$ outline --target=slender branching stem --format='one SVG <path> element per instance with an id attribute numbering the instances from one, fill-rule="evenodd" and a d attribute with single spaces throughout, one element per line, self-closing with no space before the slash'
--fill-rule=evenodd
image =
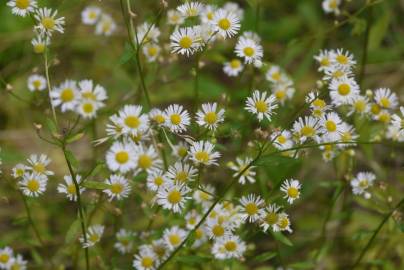
<path id="1" fill-rule="evenodd" d="M 51 93 L 52 89 L 50 81 L 49 71 L 48 56 L 48 51 L 47 46 L 45 46 L 45 50 L 43 54 L 44 56 L 45 73 L 47 84 L 48 91 L 49 101 L 51 108 L 54 122 L 57 126 L 57 118 L 55 109 L 52 101 L 52 97 Z"/>

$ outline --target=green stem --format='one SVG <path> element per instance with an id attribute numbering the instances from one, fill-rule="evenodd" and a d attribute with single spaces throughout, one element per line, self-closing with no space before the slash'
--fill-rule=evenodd
<path id="1" fill-rule="evenodd" d="M 51 93 L 52 89 L 50 81 L 49 73 L 48 56 L 48 51 L 47 46 L 45 46 L 44 57 L 45 70 L 45 74 L 47 82 L 48 91 L 49 101 L 51 106 L 53 118 L 56 125 L 58 124 L 55 110 L 52 100 Z"/>
<path id="2" fill-rule="evenodd" d="M 28 220 L 33 230 L 36 237 L 42 246 L 45 246 L 45 244 L 40 234 L 38 229 L 35 224 L 32 217 L 31 213 L 26 197 L 19 191 L 20 194 L 23 200 L 25 209 L 27 214 Z"/>
<path id="3" fill-rule="evenodd" d="M 194 72 L 195 79 L 194 77 L 194 110 L 196 113 L 198 105 L 199 101 L 199 63 L 201 55 L 199 54 L 196 55 L 194 70 L 195 74 Z"/>
<path id="4" fill-rule="evenodd" d="M 366 245 L 361 252 L 359 256 L 356 260 L 351 269 L 355 269 L 359 264 L 376 237 L 379 232 L 382 228 L 383 226 L 394 212 L 397 209 L 404 205 L 404 198 L 402 198 L 400 202 L 389 212 L 387 213 L 376 229 Z"/>
<path id="5" fill-rule="evenodd" d="M 80 187 L 80 186 L 77 180 L 76 175 L 70 162 L 66 151 L 65 144 L 64 146 L 63 144 L 62 149 L 69 171 L 71 176 L 76 190 L 77 201 L 79 214 L 80 218 L 81 227 L 83 236 L 84 242 L 87 242 L 87 238 L 86 227 L 83 208 L 81 200 Z M 88 270 L 90 269 L 89 258 L 88 248 L 84 248 L 85 252 L 86 268 Z"/>

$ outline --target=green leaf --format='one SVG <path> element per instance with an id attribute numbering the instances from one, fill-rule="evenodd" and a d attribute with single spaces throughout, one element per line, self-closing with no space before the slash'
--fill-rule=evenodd
<path id="1" fill-rule="evenodd" d="M 377 19 L 377 21 L 371 26 L 369 36 L 369 49 L 371 50 L 379 48 L 387 32 L 390 22 L 390 20 L 394 17 L 387 11 L 385 11 L 383 15 Z"/>
<path id="2" fill-rule="evenodd" d="M 73 135 L 68 138 L 67 138 L 66 142 L 69 144 L 74 142 L 82 138 L 84 134 L 83 132 L 79 133 Z"/>
<path id="3" fill-rule="evenodd" d="M 109 189 L 111 186 L 108 184 L 102 182 L 92 181 L 84 181 L 86 182 L 82 183 L 82 186 L 91 189 L 96 189 L 100 190 Z"/>
<path id="4" fill-rule="evenodd" d="M 294 175 L 298 171 L 302 164 L 302 160 L 289 157 L 285 156 L 278 156 L 268 155 L 260 158 L 260 159 L 257 163 L 258 166 L 262 166 L 265 171 L 266 171 L 267 175 L 274 183 L 278 183 L 278 182 Z"/>
<path id="5" fill-rule="evenodd" d="M 264 262 L 269 260 L 275 257 L 276 255 L 277 257 L 277 253 L 275 252 L 267 252 L 263 253 L 255 257 L 254 260 L 258 262 Z"/>
<path id="6" fill-rule="evenodd" d="M 65 241 L 67 244 L 71 243 L 75 240 L 80 229 L 80 220 L 78 219 L 71 224 L 66 234 Z"/>
<path id="7" fill-rule="evenodd" d="M 281 233 L 279 232 L 272 232 L 272 234 L 276 240 L 277 240 L 284 244 L 289 246 L 293 246 L 293 243 L 289 240 L 290 239 Z"/>
<path id="8" fill-rule="evenodd" d="M 305 262 L 303 262 L 295 263 L 288 266 L 292 268 L 293 269 L 312 269 L 316 266 L 315 265 L 313 262 L 307 261 Z"/>
<path id="9" fill-rule="evenodd" d="M 125 43 L 124 48 L 123 54 L 121 56 L 119 60 L 119 64 L 122 65 L 128 62 L 135 54 L 135 52 L 132 47 L 129 43 Z"/>
<path id="10" fill-rule="evenodd" d="M 78 164 L 78 162 L 73 153 L 69 150 L 65 150 L 65 154 L 67 159 L 74 168 L 77 168 Z"/>
<path id="11" fill-rule="evenodd" d="M 352 21 L 353 27 L 351 31 L 351 35 L 353 36 L 357 36 L 362 34 L 366 29 L 367 25 L 367 21 L 365 19 L 355 18 Z"/>
<path id="12" fill-rule="evenodd" d="M 48 118 L 46 118 L 46 125 L 49 131 L 52 135 L 56 135 L 58 130 L 57 131 L 57 127 L 55 123 L 52 119 Z"/>

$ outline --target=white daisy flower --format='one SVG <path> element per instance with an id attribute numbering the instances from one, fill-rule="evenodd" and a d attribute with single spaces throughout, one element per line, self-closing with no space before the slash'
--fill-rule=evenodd
<path id="1" fill-rule="evenodd" d="M 327 141 L 337 141 L 340 139 L 342 131 L 342 124 L 343 122 L 336 112 L 330 112 L 325 115 L 320 121 L 320 126 L 322 127 L 320 131 L 321 133 L 322 131 L 323 135 L 327 137 Z"/>
<path id="2" fill-rule="evenodd" d="M 271 90 L 277 101 L 282 105 L 284 104 L 286 100 L 291 100 L 295 92 L 295 90 L 290 84 L 286 83 L 279 83 L 281 84 L 276 84 Z"/>
<path id="3" fill-rule="evenodd" d="M 227 2 L 223 5 L 223 9 L 227 11 L 235 14 L 242 20 L 244 16 L 244 10 L 240 7 L 238 3 L 232 2 Z"/>
<path id="4" fill-rule="evenodd" d="M 37 21 L 38 23 L 35 27 L 36 31 L 37 29 L 41 35 L 49 36 L 50 37 L 54 31 L 61 33 L 65 32 L 63 27 L 65 23 L 65 21 L 64 17 L 56 18 L 57 12 L 57 10 L 53 10 L 48 8 L 40 8 L 35 11 L 34 17 Z"/>
<path id="5" fill-rule="evenodd" d="M 270 139 L 273 143 L 274 147 L 280 150 L 284 150 L 289 149 L 293 147 L 294 143 L 292 139 L 292 134 L 291 132 L 287 130 L 282 130 L 284 131 L 279 131 L 275 132 L 272 134 Z"/>
<path id="6" fill-rule="evenodd" d="M 196 210 L 191 210 L 193 211 L 188 212 L 185 217 L 186 224 L 186 228 L 189 230 L 193 230 L 200 221 L 201 219 L 201 217 Z"/>
<path id="7" fill-rule="evenodd" d="M 116 249 L 122 254 L 127 254 L 132 252 L 133 248 L 133 239 L 135 235 L 135 233 L 131 231 L 123 229 L 120 229 L 116 234 L 116 236 L 117 242 L 115 242 L 114 247 Z"/>
<path id="8" fill-rule="evenodd" d="M 131 186 L 128 180 L 124 177 L 120 175 L 114 174 L 109 177 L 109 178 L 105 180 L 105 183 L 109 185 L 109 188 L 103 190 L 104 194 L 105 192 L 109 198 L 109 202 L 115 199 L 120 200 L 127 198 L 130 194 L 131 190 Z"/>
<path id="9" fill-rule="evenodd" d="M 265 75 L 267 80 L 275 84 L 280 83 L 287 80 L 287 78 L 279 66 L 275 65 L 271 65 L 271 66 L 267 72 L 266 71 L 266 75 Z"/>
<path id="10" fill-rule="evenodd" d="M 70 80 L 66 80 L 57 87 L 54 88 L 50 93 L 51 99 L 52 97 L 52 102 L 53 106 L 58 107 L 56 106 L 61 106 L 61 111 L 63 112 L 70 111 L 68 110 L 73 111 L 77 105 L 79 100 L 80 94 L 77 87 L 76 82 L 77 81 Z"/>
<path id="11" fill-rule="evenodd" d="M 339 68 L 343 70 L 348 70 L 355 66 L 356 62 L 353 55 L 349 52 L 342 49 L 337 49 L 336 51 L 332 51 L 330 57 L 331 55 L 331 64 L 335 66 L 337 68 Z"/>
<path id="12" fill-rule="evenodd" d="M 277 225 L 279 217 L 279 211 L 281 207 L 275 204 L 269 204 L 265 209 L 264 215 L 262 217 L 260 226 L 262 227 L 264 232 L 266 232 L 270 227 L 273 231 L 277 231 L 278 229 Z"/>
<path id="13" fill-rule="evenodd" d="M 154 24 L 150 24 L 146 22 L 144 22 L 144 23 L 137 27 L 137 41 L 139 44 L 143 44 L 150 43 L 150 42 L 157 43 L 160 35 L 161 34 L 159 29 Z M 135 41 L 136 43 L 136 38 Z"/>
<path id="14" fill-rule="evenodd" d="M 145 247 L 140 249 L 138 254 L 135 255 L 133 263 L 133 267 L 138 270 L 154 270 L 157 265 L 157 260 L 156 256 L 151 247 Z"/>
<path id="15" fill-rule="evenodd" d="M 171 105 L 164 111 L 166 116 L 167 121 L 166 125 L 172 132 L 177 133 L 181 133 L 184 131 L 186 131 L 187 127 L 190 123 L 190 117 L 188 111 L 184 109 L 182 105 L 172 104 L 174 105 Z"/>
<path id="16" fill-rule="evenodd" d="M 395 109 L 398 105 L 398 100 L 397 95 L 388 88 L 380 88 L 376 90 L 375 89 L 374 98 L 375 100 L 378 105 L 383 108 L 388 109 Z"/>
<path id="17" fill-rule="evenodd" d="M 80 100 L 78 104 L 76 109 L 77 113 L 85 119 L 91 119 L 96 117 L 96 114 L 98 109 L 99 103 L 98 105 L 95 101 L 89 100 Z"/>
<path id="18" fill-rule="evenodd" d="M 261 121 L 265 118 L 264 117 L 271 121 L 271 117 L 274 112 L 272 111 L 278 107 L 276 103 L 276 99 L 274 95 L 270 95 L 269 96 L 267 92 L 260 92 L 259 90 L 255 90 L 253 93 L 252 97 L 248 97 L 246 103 L 245 109 L 250 112 L 257 115 L 258 120 Z"/>
<path id="19" fill-rule="evenodd" d="M 261 43 L 261 38 L 257 33 L 250 31 L 246 31 L 242 33 L 240 37 L 244 37 L 243 38 L 254 40 L 257 43 Z"/>
<path id="20" fill-rule="evenodd" d="M 206 232 L 209 239 L 219 239 L 226 236 L 232 235 L 232 230 L 233 232 L 234 228 L 228 219 L 228 217 L 219 217 L 221 216 L 214 218 L 208 220 L 206 226 Z"/>
<path id="21" fill-rule="evenodd" d="M 369 172 L 359 172 L 356 176 L 356 177 L 352 179 L 350 183 L 351 185 L 353 194 L 358 195 L 363 195 L 365 199 L 369 199 L 371 197 L 371 193 L 367 191 L 370 187 L 372 187 L 376 177 L 373 173 Z"/>
<path id="22" fill-rule="evenodd" d="M 29 77 L 27 82 L 28 88 L 31 92 L 37 91 L 40 91 L 45 90 L 47 86 L 47 82 L 45 77 L 41 75 L 36 74 L 34 74 L 30 76 Z"/>
<path id="23" fill-rule="evenodd" d="M 204 226 L 201 226 L 195 230 L 195 241 L 192 246 L 193 249 L 198 248 L 208 241 L 207 234 Z"/>
<path id="24" fill-rule="evenodd" d="M 180 24 L 184 23 L 185 19 L 179 11 L 175 10 L 168 10 L 167 13 L 167 21 L 169 25 L 182 25 Z"/>
<path id="25" fill-rule="evenodd" d="M 351 105 L 350 103 L 351 108 L 349 112 L 348 111 L 348 115 L 353 115 L 351 114 L 356 113 L 362 115 L 363 115 L 367 114 L 370 110 L 370 108 L 369 99 L 365 96 L 357 95 L 353 100 Z"/>
<path id="26" fill-rule="evenodd" d="M 341 3 L 341 0 L 323 0 L 322 5 L 323 10 L 327 13 L 335 13 L 333 14 L 338 15 L 340 14 L 340 10 L 339 7 Z"/>
<path id="27" fill-rule="evenodd" d="M 38 174 L 33 172 L 31 173 L 26 173 L 24 174 L 22 179 L 19 183 L 20 188 L 24 195 L 31 197 L 38 197 L 38 196 L 43 194 L 46 190 L 48 180 L 47 176 L 43 174 Z"/>
<path id="28" fill-rule="evenodd" d="M 142 171 L 149 172 L 153 170 L 161 168 L 162 164 L 162 160 L 160 159 L 158 154 L 156 150 L 153 145 L 151 145 L 147 147 L 141 144 L 135 146 L 136 159 L 135 163 L 136 165 L 136 169 L 135 174 L 138 172 Z"/>
<path id="29" fill-rule="evenodd" d="M 215 189 L 213 186 L 209 185 L 201 185 L 201 188 L 197 190 L 194 191 L 193 196 L 194 200 L 198 203 L 202 205 L 204 208 L 208 208 L 212 203 L 212 201 L 214 197 L 213 195 L 215 194 Z"/>
<path id="30" fill-rule="evenodd" d="M 400 108 L 401 118 L 399 114 L 394 114 L 392 117 L 392 119 L 391 124 L 399 130 L 399 137 L 404 137 L 404 108 L 402 105 Z"/>
<path id="31" fill-rule="evenodd" d="M 13 251 L 10 247 L 6 246 L 6 247 L 0 249 L 0 269 L 7 269 L 7 266 L 8 268 L 13 257 Z"/>
<path id="32" fill-rule="evenodd" d="M 312 139 L 316 141 L 320 140 L 319 139 L 319 128 L 320 130 L 319 120 L 311 116 L 305 116 L 304 118 L 300 117 L 294 122 L 292 131 L 299 139 L 301 143 L 305 142 L 308 139 Z"/>
<path id="33" fill-rule="evenodd" d="M 50 176 L 48 175 L 54 175 L 54 172 L 51 171 L 47 169 L 47 167 L 50 163 L 51 161 L 52 160 L 46 156 L 48 155 L 43 154 L 39 155 L 33 154 L 27 159 L 27 161 L 29 164 L 30 165 L 26 168 L 29 170 L 32 170 L 32 172 L 39 174 Z"/>
<path id="34" fill-rule="evenodd" d="M 247 170 L 246 167 L 252 162 L 252 158 L 248 157 L 244 158 L 245 159 L 237 157 L 235 163 L 231 162 L 229 164 L 229 168 L 234 171 L 233 177 L 237 177 L 242 171 L 244 171 L 240 176 L 238 180 L 239 183 L 243 185 L 248 181 L 250 183 L 255 183 L 256 179 L 255 180 L 256 172 L 252 170 L 256 167 L 254 166 L 250 166 Z"/>
<path id="35" fill-rule="evenodd" d="M 389 124 L 391 120 L 392 115 L 391 114 L 388 110 L 380 110 L 380 112 L 376 115 L 372 117 L 373 119 L 381 122 L 385 124 Z"/>
<path id="36" fill-rule="evenodd" d="M 395 125 L 389 125 L 386 132 L 386 138 L 395 141 L 400 142 L 404 142 L 404 134 L 403 129 L 399 129 L 401 128 Z"/>
<path id="37" fill-rule="evenodd" d="M 352 69 L 348 68 L 344 68 L 340 66 L 332 65 L 331 66 L 325 69 L 324 73 L 323 80 L 328 82 L 334 79 L 340 79 L 344 77 L 353 77 L 354 75 Z"/>
<path id="38" fill-rule="evenodd" d="M 254 63 L 258 61 L 260 62 L 263 56 L 263 47 L 252 39 L 240 38 L 239 38 L 235 48 L 235 52 L 237 56 L 243 58 L 246 64 L 250 64 Z"/>
<path id="39" fill-rule="evenodd" d="M 187 0 L 187 2 L 177 7 L 177 9 L 181 14 L 182 16 L 186 18 L 199 16 L 201 13 L 204 7 L 204 5 L 198 2 L 188 2 Z"/>
<path id="40" fill-rule="evenodd" d="M 319 54 L 314 56 L 314 59 L 318 62 L 319 66 L 318 71 L 322 72 L 323 71 L 324 71 L 331 66 L 331 58 L 332 50 L 320 50 Z"/>
<path id="41" fill-rule="evenodd" d="M 219 152 L 214 151 L 214 145 L 207 141 L 197 141 L 192 144 L 189 151 L 190 153 L 190 159 L 197 165 L 218 165 L 217 160 L 220 156 L 221 156 Z"/>
<path id="42" fill-rule="evenodd" d="M 186 201 L 190 199 L 188 195 L 190 191 L 186 184 L 180 183 L 173 183 L 167 182 L 164 186 L 159 189 L 156 195 L 156 203 L 166 209 L 172 210 L 175 213 L 181 213 L 185 205 Z"/>
<path id="43" fill-rule="evenodd" d="M 299 181 L 294 179 L 289 179 L 291 180 L 285 180 L 282 184 L 280 190 L 285 193 L 284 199 L 286 197 L 289 204 L 293 204 L 294 200 L 298 199 L 300 197 L 300 193 L 301 185 Z"/>
<path id="44" fill-rule="evenodd" d="M 149 119 L 150 121 L 158 125 L 159 126 L 163 126 L 166 122 L 167 121 L 166 116 L 162 110 L 155 108 L 154 108 L 148 113 Z"/>
<path id="45" fill-rule="evenodd" d="M 101 108 L 106 104 L 102 103 L 107 99 L 107 94 L 105 88 L 100 85 L 96 84 L 95 87 L 92 80 L 82 80 L 78 82 L 79 90 L 80 90 L 81 98 L 85 100 L 89 100 L 93 101 L 97 103 L 97 108 Z"/>
<path id="46" fill-rule="evenodd" d="M 311 91 L 306 97 L 306 103 L 310 104 L 310 109 L 312 113 L 312 116 L 319 118 L 323 117 L 326 112 L 331 109 L 332 106 L 327 104 L 324 100 L 319 97 L 319 93 L 315 91 Z"/>
<path id="47" fill-rule="evenodd" d="M 217 128 L 218 124 L 224 121 L 224 114 L 225 110 L 223 109 L 219 109 L 218 111 L 217 104 L 218 103 L 204 103 L 206 104 L 202 104 L 202 109 L 197 112 L 196 115 L 197 119 L 196 120 L 197 124 L 203 127 L 205 127 L 209 129 L 214 130 Z"/>
<path id="48" fill-rule="evenodd" d="M 110 115 L 109 120 L 110 121 L 106 126 L 106 132 L 108 136 L 113 138 L 116 139 L 123 135 L 123 125 L 120 117 L 116 114 L 111 116 Z"/>
<path id="49" fill-rule="evenodd" d="M 193 54 L 201 48 L 202 42 L 200 35 L 196 32 L 194 28 L 190 27 L 183 28 L 178 28 L 171 34 L 170 38 L 171 44 L 170 42 L 171 52 L 176 53 L 188 56 Z"/>
<path id="50" fill-rule="evenodd" d="M 289 233 L 293 233 L 292 232 L 290 220 L 287 214 L 283 212 L 278 214 L 278 220 L 276 224 L 276 228 L 274 228 L 274 231 L 288 231 Z"/>
<path id="51" fill-rule="evenodd" d="M 102 225 L 93 225 L 87 228 L 86 237 L 87 242 L 82 235 L 79 239 L 79 240 L 83 247 L 84 248 L 88 248 L 93 246 L 100 241 L 102 236 L 104 232 L 105 227 Z"/>
<path id="52" fill-rule="evenodd" d="M 235 235 L 229 235 L 231 236 L 226 236 L 222 238 L 217 239 L 214 243 L 212 247 L 212 251 L 211 251 L 214 255 L 216 259 L 222 259 L 220 260 L 235 258 L 240 259 L 243 255 L 246 250 L 246 246 L 245 242 L 240 239 L 239 236 Z"/>
<path id="53" fill-rule="evenodd" d="M 44 37 L 40 35 L 37 35 L 36 37 L 31 40 L 31 44 L 33 45 L 33 49 L 35 53 L 39 54 L 44 52 L 46 47 L 48 47 L 50 44 L 50 38 L 47 36 Z"/>
<path id="54" fill-rule="evenodd" d="M 168 228 L 164 230 L 163 237 L 163 238 L 166 243 L 166 244 L 170 250 L 173 250 L 179 246 L 185 238 L 187 234 L 188 233 L 184 230 L 176 226 L 169 228 L 168 230 Z"/>
<path id="55" fill-rule="evenodd" d="M 169 167 L 166 176 L 170 179 L 175 182 L 181 183 L 185 183 L 191 181 L 193 181 L 196 176 L 198 171 L 193 166 L 186 163 L 180 162 L 182 161 L 177 161 L 175 164 Z"/>
<path id="56" fill-rule="evenodd" d="M 26 167 L 28 166 L 20 163 L 13 167 L 12 172 L 12 174 L 11 174 L 15 179 L 23 177 L 23 176 L 27 170 L 31 169 Z"/>
<path id="57" fill-rule="evenodd" d="M 240 18 L 234 13 L 229 12 L 223 9 L 219 9 L 215 11 L 212 24 L 215 26 L 214 31 L 215 31 L 225 39 L 226 38 L 230 38 L 237 34 L 240 29 Z"/>
<path id="58" fill-rule="evenodd" d="M 32 13 L 37 7 L 37 1 L 35 0 L 11 0 L 7 2 L 7 6 L 8 6 L 12 8 L 12 13 L 19 16 L 25 17 L 28 13 Z"/>
<path id="59" fill-rule="evenodd" d="M 200 19 L 202 23 L 207 24 L 213 24 L 213 20 L 214 18 L 215 12 L 217 9 L 217 7 L 213 5 L 207 5 L 209 4 L 205 5 L 203 9 L 200 14 Z"/>
<path id="60" fill-rule="evenodd" d="M 333 79 L 330 84 L 329 86 L 332 103 L 338 106 L 346 104 L 352 104 L 352 103 L 357 95 L 359 95 L 359 86 L 355 80 L 353 78 L 343 77 L 344 78 L 337 79 Z"/>
<path id="61" fill-rule="evenodd" d="M 71 175 L 65 175 L 64 178 L 65 183 L 63 184 L 58 184 L 57 189 L 58 192 L 64 194 L 66 194 L 67 198 L 71 201 L 77 201 L 77 192 L 76 187 L 74 183 Z M 78 184 L 80 185 L 82 179 L 80 175 L 76 174 L 75 177 Z M 79 190 L 81 195 L 86 189 L 85 188 L 80 186 Z"/>
<path id="62" fill-rule="evenodd" d="M 168 257 L 169 253 L 168 247 L 167 246 L 163 238 L 159 238 L 161 239 L 155 240 L 153 241 L 151 245 L 154 253 L 157 256 L 159 263 L 161 262 Z"/>
<path id="63" fill-rule="evenodd" d="M 100 8 L 95 6 L 87 6 L 81 13 L 81 15 L 82 23 L 86 25 L 95 25 L 101 15 L 102 12 Z"/>
<path id="64" fill-rule="evenodd" d="M 121 120 L 122 132 L 126 134 L 130 134 L 135 135 L 140 131 L 144 131 L 148 129 L 149 125 L 149 119 L 147 115 L 146 114 L 142 114 L 142 106 L 138 105 L 125 105 L 118 113 Z"/>
<path id="65" fill-rule="evenodd" d="M 257 196 L 253 194 L 248 194 L 250 195 L 244 196 L 240 199 L 241 211 L 241 216 L 242 220 L 247 220 L 251 223 L 255 222 L 263 217 L 265 212 L 264 209 L 265 205 L 265 201 L 259 196 Z"/>
<path id="66" fill-rule="evenodd" d="M 23 255 L 17 254 L 16 256 L 10 259 L 9 266 L 7 267 L 10 267 L 5 269 L 9 270 L 26 270 L 27 268 L 27 261 L 21 256 Z"/>
<path id="67" fill-rule="evenodd" d="M 161 47 L 154 43 L 147 43 L 149 44 L 145 44 L 142 49 L 145 56 L 148 62 L 155 62 L 157 58 L 160 55 Z"/>
<path id="68" fill-rule="evenodd" d="M 340 141 L 344 142 L 348 142 L 357 141 L 355 140 L 359 137 L 356 132 L 354 127 L 344 122 L 341 125 L 340 130 L 341 128 L 340 137 Z M 344 148 L 348 147 L 355 146 L 355 143 L 345 144 L 346 143 L 342 144 L 338 144 L 337 147 L 340 148 Z"/>
<path id="69" fill-rule="evenodd" d="M 174 156 L 179 158 L 182 160 L 188 159 L 187 158 L 188 154 L 189 146 L 186 142 L 181 141 L 177 144 L 175 146 L 174 144 L 172 148 L 173 154 Z"/>
<path id="70" fill-rule="evenodd" d="M 95 30 L 96 35 L 102 35 L 109 36 L 115 32 L 117 27 L 117 26 L 115 22 L 111 16 L 107 14 L 101 14 L 101 16 L 96 25 Z"/>
<path id="71" fill-rule="evenodd" d="M 233 60 L 224 63 L 223 69 L 224 73 L 231 77 L 235 77 L 239 75 L 243 70 L 244 69 L 244 65 L 242 63 L 239 59 L 231 59 Z"/>
<path id="72" fill-rule="evenodd" d="M 160 188 L 162 187 L 169 181 L 166 175 L 162 170 L 158 169 L 153 169 L 148 173 L 147 180 L 147 187 L 149 190 L 156 191 Z"/>
<path id="73" fill-rule="evenodd" d="M 118 171 L 122 173 L 125 173 L 136 168 L 136 163 L 137 157 L 133 145 L 127 142 L 120 142 L 118 141 L 113 144 L 107 152 L 106 157 L 106 162 L 109 169 L 113 171 Z"/>

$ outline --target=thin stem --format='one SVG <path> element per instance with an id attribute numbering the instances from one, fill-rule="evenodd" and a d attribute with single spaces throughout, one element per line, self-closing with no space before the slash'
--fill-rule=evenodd
<path id="1" fill-rule="evenodd" d="M 71 176 L 76 190 L 77 201 L 80 219 L 81 226 L 83 237 L 85 243 L 87 242 L 87 238 L 86 227 L 83 208 L 81 200 L 80 189 L 79 183 L 77 182 L 76 175 L 70 162 L 67 156 L 67 154 L 65 146 L 63 144 L 62 150 Z M 86 268 L 88 270 L 90 269 L 88 248 L 84 248 L 85 252 Z"/>
<path id="2" fill-rule="evenodd" d="M 368 55 L 368 47 L 369 37 L 371 22 L 371 13 L 372 9 L 371 8 L 368 12 L 368 14 L 366 22 L 366 27 L 363 45 L 362 51 L 362 55 L 361 66 L 359 77 L 359 84 L 362 88 L 363 85 L 362 85 L 365 73 L 366 73 L 366 67 Z"/>
<path id="3" fill-rule="evenodd" d="M 20 194 L 23 200 L 25 209 L 27 214 L 28 220 L 33 230 L 36 237 L 42 246 L 45 246 L 45 244 L 40 234 L 38 229 L 35 224 L 32 217 L 31 213 L 26 197 L 19 191 Z"/>
<path id="4" fill-rule="evenodd" d="M 55 110 L 54 106 L 52 102 L 52 98 L 51 93 L 52 89 L 50 81 L 49 73 L 48 56 L 48 51 L 47 46 L 45 46 L 44 57 L 45 70 L 45 74 L 47 82 L 48 91 L 49 101 L 51 106 L 53 118 L 56 125 L 58 124 Z"/>
<path id="5" fill-rule="evenodd" d="M 355 269 L 359 264 L 376 237 L 379 232 L 382 228 L 383 226 L 394 212 L 397 209 L 404 205 L 404 198 L 402 198 L 400 202 L 389 212 L 387 213 L 376 229 L 366 245 L 361 252 L 359 256 L 356 260 L 351 269 Z"/>
<path id="6" fill-rule="evenodd" d="M 194 98 L 195 96 L 194 103 L 194 111 L 196 111 L 198 106 L 199 100 L 199 63 L 201 55 L 199 54 L 197 54 L 195 59 L 194 74 L 195 78 L 194 79 Z"/>

